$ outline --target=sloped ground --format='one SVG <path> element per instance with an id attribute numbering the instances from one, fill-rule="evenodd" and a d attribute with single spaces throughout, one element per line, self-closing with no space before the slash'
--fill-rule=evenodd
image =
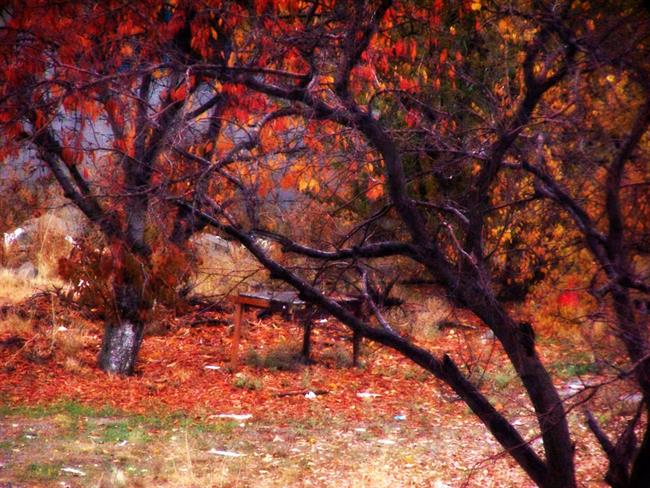
<path id="1" fill-rule="evenodd" d="M 310 406 L 310 417 L 281 424 L 262 421 L 198 421 L 180 417 L 139 417 L 118 415 L 102 416 L 103 411 L 91 411 L 67 403 L 59 413 L 55 407 L 43 412 L 22 411 L 10 413 L 0 423 L 3 432 L 1 480 L 14 482 L 18 486 L 51 486 L 55 482 L 62 482 L 70 486 L 403 486 L 460 486 L 467 481 L 470 486 L 503 486 L 507 484 L 526 486 L 519 472 L 501 463 L 503 471 L 493 477 L 494 466 L 478 466 L 473 474 L 467 468 L 469 462 L 480 459 L 474 453 L 469 458 L 462 448 L 470 443 L 486 443 L 478 452 L 490 450 L 487 436 L 471 437 L 480 431 L 460 425 L 427 429 L 392 421 L 368 420 L 351 422 L 322 411 L 319 405 Z M 74 409 L 83 410 L 84 414 L 76 414 Z"/>
<path id="2" fill-rule="evenodd" d="M 0 482 L 20 486 L 399 486 L 477 487 L 530 486 L 529 482 L 501 451 L 484 428 L 445 386 L 404 359 L 376 346 L 365 345 L 362 369 L 347 368 L 350 347 L 345 329 L 332 321 L 318 326 L 314 338 L 315 364 L 308 367 L 293 362 L 291 355 L 302 332 L 297 324 L 274 317 L 260 321 L 249 313 L 241 350 L 242 365 L 236 372 L 228 369 L 230 338 L 229 315 L 215 312 L 159 319 L 157 334 L 145 338 L 137 375 L 130 378 L 109 377 L 94 367 L 100 343 L 101 327 L 45 293 L 20 307 L 5 308 L 3 321 L 21 319 L 32 324 L 16 333 L 16 327 L 0 329 Z M 478 364 L 485 391 L 538 448 L 530 411 L 500 353 L 480 329 L 468 331 L 452 329 L 437 332 L 424 343 L 439 352 L 451 352 L 462 364 Z M 601 486 L 605 463 L 575 408 L 572 412 L 580 479 L 584 486 Z M 559 379 L 571 383 L 570 375 L 581 368 L 582 380 L 604 380 L 577 361 L 571 370 L 559 345 L 542 345 L 548 364 L 555 364 Z M 622 390 L 601 391 L 601 418 L 613 425 L 626 406 L 619 400 Z M 466 351 L 469 343 L 475 357 L 469 358 Z"/>

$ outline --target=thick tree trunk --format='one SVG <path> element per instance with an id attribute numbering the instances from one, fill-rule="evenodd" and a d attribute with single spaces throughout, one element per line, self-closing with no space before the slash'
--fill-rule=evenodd
<path id="1" fill-rule="evenodd" d="M 120 280 L 114 284 L 115 302 L 115 314 L 111 314 L 107 320 L 101 349 L 98 360 L 100 369 L 110 373 L 122 375 L 130 375 L 134 373 L 135 365 L 143 339 L 144 323 L 141 318 L 143 309 L 142 287 L 137 285 L 137 281 L 122 268 Z"/>
<path id="2" fill-rule="evenodd" d="M 137 357 L 142 343 L 144 326 L 143 323 L 126 320 L 115 324 L 107 323 L 105 329 L 101 350 L 99 356 L 99 367 L 104 371 L 121 375 L 129 375 L 133 374 Z"/>
<path id="3" fill-rule="evenodd" d="M 636 454 L 635 460 L 633 461 L 631 470 L 629 488 L 646 488 L 650 486 L 650 427 L 646 424 L 645 430 L 641 444 Z M 647 422 L 650 422 L 650 405 L 646 405 L 646 416 Z"/>
<path id="4" fill-rule="evenodd" d="M 547 467 L 546 479 L 539 485 L 545 488 L 571 488 L 576 486 L 573 444 L 570 433 L 563 403 L 548 373 L 536 351 L 534 329 L 527 323 L 516 324 L 498 302 L 489 299 L 489 290 L 465 281 L 461 290 L 462 299 L 493 331 L 498 338 L 523 384 L 534 408 L 543 440 Z M 476 284 L 481 281 L 477 277 Z"/>

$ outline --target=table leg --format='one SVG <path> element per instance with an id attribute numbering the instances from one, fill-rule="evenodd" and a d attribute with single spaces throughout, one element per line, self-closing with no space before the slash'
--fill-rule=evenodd
<path id="1" fill-rule="evenodd" d="M 238 362 L 238 356 L 239 344 L 241 335 L 242 309 L 242 304 L 238 303 L 236 305 L 234 323 L 234 328 L 231 346 L 231 350 L 230 365 L 233 370 L 237 368 Z"/>
<path id="2" fill-rule="evenodd" d="M 302 351 L 302 355 L 306 363 L 309 363 L 311 359 L 311 335 L 313 327 L 313 310 L 307 310 L 307 311 L 302 321 L 304 329 Z"/>
<path id="3" fill-rule="evenodd" d="M 353 334 L 353 367 L 359 367 L 359 362 L 360 350 L 362 338 L 361 334 L 355 331 Z"/>
<path id="4" fill-rule="evenodd" d="M 362 336 L 361 334 L 355 331 L 353 334 L 352 343 L 353 341 L 353 362 L 353 367 L 359 367 L 359 359 L 361 350 Z M 355 317 L 359 319 L 363 320 L 363 303 L 360 302 L 353 304 L 353 312 Z"/>

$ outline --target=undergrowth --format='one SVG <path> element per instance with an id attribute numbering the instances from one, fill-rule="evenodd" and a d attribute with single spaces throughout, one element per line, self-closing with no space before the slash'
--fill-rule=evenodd
<path id="1" fill-rule="evenodd" d="M 248 350 L 245 359 L 245 363 L 250 366 L 261 369 L 266 369 L 284 371 L 298 371 L 306 364 L 301 353 L 300 345 L 292 342 L 283 342 L 272 347 L 267 351 L 263 353 L 257 351 L 253 349 Z"/>

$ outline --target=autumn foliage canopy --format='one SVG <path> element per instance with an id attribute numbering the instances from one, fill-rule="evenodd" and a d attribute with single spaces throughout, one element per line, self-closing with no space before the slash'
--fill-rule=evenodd
<path id="1" fill-rule="evenodd" d="M 565 406 L 535 345 L 538 337 L 578 334 L 566 318 L 581 316 L 607 323 L 623 376 L 633 382 L 644 400 L 624 433 L 605 433 L 591 415 L 589 426 L 607 454 L 611 486 L 649 486 L 650 433 L 644 429 L 638 442 L 631 439 L 650 412 L 650 348 L 647 317 L 650 220 L 648 181 L 650 146 L 650 13 L 639 2 L 442 0 L 430 1 L 148 1 L 7 1 L 0 16 L 0 157 L 3 172 L 37 187 L 27 176 L 40 167 L 102 235 L 110 254 L 103 277 L 110 304 L 100 362 L 101 369 L 127 374 L 133 371 L 149 311 L 156 300 L 175 301 L 192 267 L 190 237 L 207 228 L 244 247 L 277 279 L 369 340 L 397 350 L 451 387 L 539 487 L 576 486 L 571 438 Z M 544 450 L 536 451 L 449 355 L 438 356 L 420 347 L 385 316 L 381 303 L 397 280 L 428 282 L 492 331 L 508 357 L 536 416 Z M 367 318 L 356 317 L 329 297 L 334 293 L 361 295 L 367 302 Z M 259 243 L 262 237 L 277 244 L 273 253 Z"/>

